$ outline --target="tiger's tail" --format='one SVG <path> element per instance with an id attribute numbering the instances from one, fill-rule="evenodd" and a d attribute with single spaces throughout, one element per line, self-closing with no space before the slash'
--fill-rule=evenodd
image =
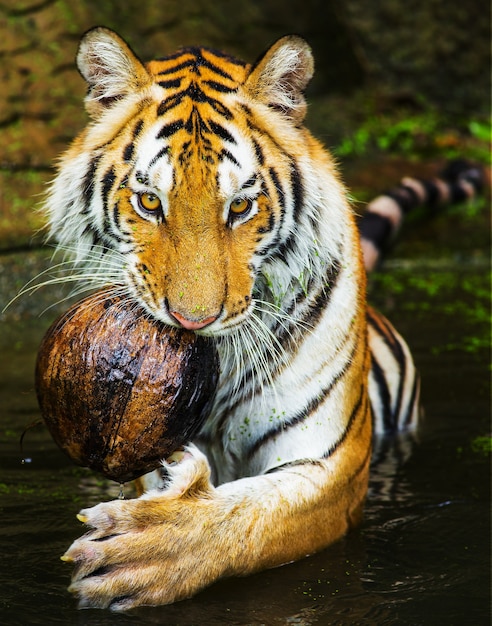
<path id="1" fill-rule="evenodd" d="M 434 210 L 444 206 L 472 200 L 483 191 L 485 180 L 484 171 L 478 166 L 464 160 L 456 160 L 449 163 L 437 178 L 427 180 L 409 177 L 404 177 L 399 185 L 384 192 L 369 203 L 359 222 L 361 242 L 366 270 L 370 272 L 378 265 L 383 254 L 395 237 L 406 215 L 417 207 L 424 206 Z"/>
<path id="2" fill-rule="evenodd" d="M 443 206 L 473 199 L 482 192 L 485 184 L 485 171 L 465 161 L 454 161 L 449 164 L 438 177 L 431 180 L 404 178 L 399 185 L 381 194 L 368 204 L 366 211 L 359 222 L 359 226 L 365 266 L 368 272 L 373 270 L 396 235 L 405 216 L 417 207 L 424 206 L 434 212 Z M 369 344 L 371 349 L 372 362 L 369 377 L 369 392 L 374 423 L 374 434 L 385 435 L 412 431 L 417 427 L 420 412 L 419 401 L 419 376 L 406 342 L 384 316 L 369 307 L 367 314 Z"/>

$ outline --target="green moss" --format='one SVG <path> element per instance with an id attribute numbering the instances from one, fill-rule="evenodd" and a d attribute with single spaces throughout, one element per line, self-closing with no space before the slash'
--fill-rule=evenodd
<path id="1" fill-rule="evenodd" d="M 6 429 L 2 432 L 2 436 L 6 439 L 19 439 L 19 432 L 16 431 L 12 429 Z"/>
<path id="2" fill-rule="evenodd" d="M 334 148 L 335 155 L 342 158 L 359 158 L 375 152 L 404 156 L 414 159 L 439 157 L 449 159 L 466 157 L 484 163 L 490 163 L 490 145 L 491 127 L 489 118 L 477 119 L 458 119 L 454 116 L 447 118 L 424 102 L 420 102 L 420 110 L 400 108 L 392 108 L 387 111 L 380 111 L 377 100 L 368 99 L 364 106 L 365 114 L 356 128 L 343 136 Z"/>
<path id="3" fill-rule="evenodd" d="M 370 293 L 383 310 L 385 300 L 394 298 L 399 309 L 412 315 L 413 319 L 431 315 L 435 318 L 442 318 L 444 324 L 449 322 L 450 328 L 460 328 L 459 336 L 443 345 L 434 346 L 430 348 L 433 354 L 457 350 L 475 353 L 490 348 L 490 322 L 491 318 L 490 293 L 491 275 L 489 271 L 480 272 L 470 269 L 461 271 L 441 270 L 427 270 L 420 268 L 412 271 L 396 269 L 373 276 L 371 280 Z"/>
<path id="4" fill-rule="evenodd" d="M 471 445 L 473 451 L 480 454 L 487 456 L 492 452 L 492 436 L 488 435 L 486 436 L 479 436 L 472 440 Z"/>

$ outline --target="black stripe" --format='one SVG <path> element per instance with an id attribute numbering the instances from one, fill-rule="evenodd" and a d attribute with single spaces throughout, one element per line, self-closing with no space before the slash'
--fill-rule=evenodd
<path id="1" fill-rule="evenodd" d="M 165 89 L 177 88 L 181 86 L 182 78 L 175 78 L 177 79 L 172 79 L 164 81 L 159 81 L 157 84 L 161 87 Z"/>
<path id="2" fill-rule="evenodd" d="M 419 388 L 419 376 L 417 372 L 415 375 L 411 394 L 404 417 L 401 419 L 403 428 L 405 428 L 409 426 L 411 422 L 413 413 L 417 400 Z"/>
<path id="3" fill-rule="evenodd" d="M 269 133 L 268 128 L 261 128 L 256 125 L 249 117 L 246 121 L 248 127 L 252 133 L 255 133 L 261 136 L 263 140 L 268 139 L 271 143 L 281 154 L 285 154 L 285 150 L 282 145 L 280 145 L 276 139 Z"/>
<path id="4" fill-rule="evenodd" d="M 115 235 L 116 239 L 120 242 L 128 243 L 132 243 L 133 239 L 130 233 L 123 230 L 121 226 L 120 219 L 119 200 L 113 206 L 113 220 L 114 224 L 121 236 Z"/>
<path id="5" fill-rule="evenodd" d="M 126 162 L 130 162 L 132 159 L 134 152 L 134 143 L 130 143 L 126 145 L 126 146 L 123 153 L 123 161 Z"/>
<path id="6" fill-rule="evenodd" d="M 257 229 L 257 233 L 263 235 L 273 230 L 275 225 L 275 220 L 274 213 L 270 210 L 268 217 L 268 223 L 266 226 L 262 226 Z"/>
<path id="7" fill-rule="evenodd" d="M 99 163 L 101 159 L 101 156 L 96 156 L 90 161 L 88 169 L 83 179 L 82 194 L 83 194 L 85 207 L 84 212 L 88 209 L 93 197 L 94 193 L 94 187 L 96 171 Z"/>
<path id="8" fill-rule="evenodd" d="M 212 120 L 208 120 L 208 124 L 214 134 L 218 136 L 223 140 L 233 144 L 237 144 L 235 139 L 224 127 L 217 123 Z"/>
<path id="9" fill-rule="evenodd" d="M 229 121 L 233 119 L 233 115 L 220 101 L 210 98 L 208 101 L 209 105 L 220 115 Z"/>
<path id="10" fill-rule="evenodd" d="M 184 127 L 188 134 L 193 135 L 201 135 L 208 130 L 208 128 L 200 114 L 196 108 L 193 108 L 192 112 L 188 120 L 184 123 Z"/>
<path id="11" fill-rule="evenodd" d="M 393 327 L 382 317 L 378 317 L 378 324 L 387 332 L 381 332 L 373 317 L 367 314 L 368 321 L 378 333 L 390 350 L 399 369 L 399 382 L 393 412 L 393 422 L 397 428 L 400 413 L 402 408 L 403 393 L 407 368 L 407 359 L 400 342 L 396 336 Z"/>
<path id="12" fill-rule="evenodd" d="M 215 73 L 229 80 L 233 80 L 232 76 L 224 70 L 208 60 L 203 55 L 204 50 L 218 57 L 224 58 L 237 65 L 244 66 L 244 62 L 238 60 L 222 52 L 206 48 L 190 47 L 180 49 L 177 53 L 160 60 L 165 62 L 171 60 L 179 58 L 189 53 L 193 57 L 169 68 L 160 71 L 158 75 L 165 75 L 174 73 L 184 69 L 192 69 L 195 73 L 199 73 L 199 67 L 205 67 L 211 70 Z"/>
<path id="13" fill-rule="evenodd" d="M 391 413 L 391 423 L 390 430 L 396 430 L 398 427 L 399 418 L 402 407 L 403 394 L 407 367 L 407 359 L 400 342 L 396 336 L 394 330 L 383 317 L 375 318 L 368 309 L 367 316 L 367 321 L 383 340 L 385 344 L 390 350 L 399 370 L 398 387 L 395 399 L 395 405 L 392 409 L 390 400 L 388 408 Z"/>
<path id="14" fill-rule="evenodd" d="M 302 181 L 302 177 L 300 172 L 295 161 L 292 161 L 291 166 L 290 178 L 291 182 L 293 196 L 294 206 L 294 219 L 297 225 L 300 220 L 300 214 L 302 209 L 304 205 L 304 186 Z"/>
<path id="15" fill-rule="evenodd" d="M 263 166 L 265 162 L 263 151 L 259 143 L 253 138 L 253 144 L 257 160 L 258 160 L 258 165 Z"/>
<path id="16" fill-rule="evenodd" d="M 405 384 L 407 369 L 407 361 L 404 353 L 400 343 L 398 341 L 397 344 L 398 348 L 397 353 L 397 361 L 399 365 L 399 369 L 398 388 L 396 397 L 395 401 L 394 414 L 394 420 L 397 427 L 398 427 L 399 420 L 402 409 L 403 393 Z"/>
<path id="17" fill-rule="evenodd" d="M 221 50 L 213 48 L 203 47 L 202 50 L 220 58 L 225 60 L 231 64 L 236 65 L 240 67 L 245 67 L 246 63 L 240 59 L 237 58 Z"/>
<path id="18" fill-rule="evenodd" d="M 204 83 L 212 89 L 219 92 L 224 93 L 233 93 L 237 92 L 237 88 L 235 87 L 229 87 L 221 83 L 215 81 L 209 80 L 205 80 Z"/>
<path id="19" fill-rule="evenodd" d="M 322 461 L 319 459 L 302 458 L 297 460 L 285 463 L 267 470 L 264 475 L 283 471 L 303 465 L 318 466 L 322 466 Z M 361 473 L 367 464 L 372 454 L 371 446 L 369 446 L 366 454 L 359 464 L 348 478 L 350 482 Z"/>
<path id="20" fill-rule="evenodd" d="M 159 132 L 156 137 L 158 139 L 167 138 L 174 134 L 183 128 L 184 124 L 182 120 L 177 120 L 163 126 Z"/>
<path id="21" fill-rule="evenodd" d="M 194 68 L 196 64 L 196 58 L 190 58 L 175 65 L 160 71 L 157 76 L 162 76 L 172 74 L 180 71 L 184 69 Z M 182 57 L 184 54 L 189 53 L 194 55 L 193 49 L 185 49 L 178 51 L 175 55 L 162 59 L 158 59 L 164 61 L 168 61 L 173 59 Z"/>
<path id="22" fill-rule="evenodd" d="M 297 241 L 297 234 L 291 232 L 286 240 L 281 243 L 278 247 L 276 251 L 278 257 L 283 259 L 286 265 L 290 264 L 289 263 L 289 255 L 295 250 Z"/>
<path id="23" fill-rule="evenodd" d="M 398 361 L 398 357 L 401 353 L 401 349 L 399 343 L 396 338 L 393 328 L 387 323 L 381 315 L 376 314 L 374 310 L 368 307 L 366 315 L 368 323 L 372 326 L 378 335 L 383 339 L 385 343 L 390 349 L 394 358 Z"/>
<path id="24" fill-rule="evenodd" d="M 260 247 L 254 252 L 255 256 L 262 257 L 264 260 L 273 257 L 278 256 L 278 245 L 280 240 L 280 236 L 277 228 L 277 232 L 273 238 L 270 242 L 263 242 L 262 246 Z"/>
<path id="25" fill-rule="evenodd" d="M 304 421 L 322 405 L 329 396 L 335 387 L 349 370 L 355 353 L 358 347 L 357 342 L 350 356 L 346 361 L 343 367 L 333 378 L 328 385 L 320 390 L 315 397 L 311 399 L 303 410 L 294 415 L 286 421 L 282 421 L 282 423 L 266 432 L 259 438 L 255 442 L 247 451 L 247 458 L 250 459 L 256 454 L 261 447 L 272 440 L 277 438 L 280 434 Z"/>
<path id="26" fill-rule="evenodd" d="M 326 459 L 333 455 L 340 446 L 341 446 L 351 430 L 354 423 L 356 419 L 358 413 L 362 406 L 363 400 L 365 400 L 365 411 L 367 411 L 367 387 L 363 384 L 360 389 L 358 400 L 354 406 L 344 431 L 338 440 L 324 453 L 322 458 Z M 367 461 L 367 455 L 366 458 Z"/>
<path id="27" fill-rule="evenodd" d="M 187 159 L 191 158 L 192 148 L 193 145 L 191 141 L 185 141 L 182 145 L 179 154 L 178 161 L 183 168 L 186 164 Z M 173 183 L 172 187 L 174 188 L 176 183 L 176 173 L 173 168 Z"/>
<path id="28" fill-rule="evenodd" d="M 466 201 L 468 198 L 466 191 L 460 182 L 449 185 L 450 194 L 451 198 L 451 203 L 460 203 Z"/>
<path id="29" fill-rule="evenodd" d="M 98 232 L 93 229 L 92 225 L 87 225 L 84 229 L 81 236 L 82 240 L 85 237 L 89 237 L 92 239 L 91 248 L 91 252 L 96 247 L 103 247 L 103 242 Z M 102 257 L 107 252 L 106 248 L 103 248 L 102 252 L 98 252 Z"/>
<path id="30" fill-rule="evenodd" d="M 270 176 L 275 188 L 277 194 L 278 202 L 280 209 L 280 218 L 278 222 L 278 230 L 280 230 L 284 222 L 285 218 L 285 211 L 286 207 L 285 200 L 285 193 L 278 176 L 274 168 L 270 167 L 269 170 Z M 271 256 L 275 252 L 277 247 L 280 240 L 280 234 L 277 232 L 276 240 L 272 242 L 268 250 L 268 251 Z M 265 250 L 265 255 L 267 252 Z"/>
<path id="31" fill-rule="evenodd" d="M 485 182 L 485 174 L 481 167 L 470 162 L 464 159 L 455 159 L 448 163 L 441 174 L 442 178 L 449 183 L 455 183 L 463 180 L 472 185 L 476 194 L 482 193 Z"/>
<path id="32" fill-rule="evenodd" d="M 374 376 L 375 381 L 378 388 L 378 394 L 381 400 L 383 412 L 383 423 L 384 431 L 390 433 L 396 430 L 397 426 L 394 421 L 391 411 L 391 399 L 388 384 L 383 370 L 377 361 L 373 353 L 371 353 L 371 370 Z M 373 406 L 373 414 L 375 410 Z"/>
<path id="33" fill-rule="evenodd" d="M 187 96 L 191 98 L 195 102 L 202 103 L 207 102 L 209 98 L 196 82 L 191 82 L 189 86 L 182 92 L 183 96 Z"/>
<path id="34" fill-rule="evenodd" d="M 152 158 L 149 164 L 149 168 L 151 167 L 165 155 L 169 153 L 169 149 L 168 147 L 164 147 Z"/>
<path id="35" fill-rule="evenodd" d="M 309 284 L 307 290 L 307 296 L 303 291 L 303 299 L 309 296 L 310 302 L 309 306 L 302 318 L 302 323 L 310 328 L 316 326 L 327 307 L 333 291 L 337 284 L 340 273 L 340 265 L 335 261 L 331 266 L 327 268 L 325 276 L 325 282 L 320 287 L 317 294 L 313 297 Z M 301 297 L 297 297 L 295 304 L 293 302 L 293 307 L 299 306 L 302 301 Z M 293 315 L 294 309 L 288 312 L 288 316 Z"/>
<path id="36" fill-rule="evenodd" d="M 161 116 L 165 114 L 165 113 L 179 105 L 181 101 L 181 94 L 178 96 L 174 96 L 162 101 L 157 108 L 157 116 Z"/>
<path id="37" fill-rule="evenodd" d="M 402 212 L 407 213 L 413 209 L 420 205 L 420 199 L 414 189 L 408 186 L 401 185 L 387 191 L 382 194 L 395 201 L 402 211 Z"/>
<path id="38" fill-rule="evenodd" d="M 480 171 L 478 170 L 472 170 L 463 175 L 462 180 L 468 183 L 473 187 L 475 195 L 480 194 L 483 190 L 483 182 Z"/>
<path id="39" fill-rule="evenodd" d="M 246 116 L 250 118 L 252 115 L 252 111 L 250 107 L 249 106 L 242 103 L 238 103 L 239 108 L 243 111 Z M 250 121 L 252 120 L 248 119 L 248 123 L 252 122 Z"/>
<path id="40" fill-rule="evenodd" d="M 116 176 L 113 167 L 110 167 L 102 178 L 101 185 L 101 196 L 103 205 L 104 219 L 104 234 L 107 238 L 110 234 L 112 240 L 122 241 L 115 232 L 110 218 L 110 211 L 108 205 L 108 198 L 110 193 L 113 188 L 116 181 Z"/>
<path id="41" fill-rule="evenodd" d="M 264 234 L 273 230 L 275 226 L 275 213 L 271 210 L 267 209 L 268 211 L 268 226 L 260 227 L 257 232 L 260 234 Z M 268 198 L 268 193 L 266 185 L 264 179 L 262 179 L 261 188 L 261 194 L 267 198 Z M 253 176 L 251 180 L 253 181 L 252 186 L 256 183 L 257 177 Z"/>
<path id="42" fill-rule="evenodd" d="M 206 59 L 200 54 L 199 58 L 200 62 L 200 67 L 204 67 L 212 71 L 216 74 L 224 78 L 233 82 L 233 77 L 227 72 L 218 66 L 211 62 Z M 231 59 L 232 58 L 226 55 L 223 55 L 223 58 Z"/>
<path id="43" fill-rule="evenodd" d="M 391 238 L 393 227 L 391 220 L 387 217 L 371 211 L 369 210 L 364 213 L 358 224 L 360 235 L 361 237 L 374 243 L 379 250 L 384 249 Z"/>
<path id="44" fill-rule="evenodd" d="M 133 139 L 136 139 L 139 135 L 141 132 L 144 125 L 144 121 L 141 119 L 139 119 L 135 125 L 133 132 Z"/>
<path id="45" fill-rule="evenodd" d="M 233 117 L 232 113 L 218 100 L 209 96 L 201 89 L 197 83 L 192 82 L 187 89 L 182 92 L 181 91 L 182 97 L 188 96 L 195 102 L 208 104 L 219 114 L 229 120 Z"/>
<path id="46" fill-rule="evenodd" d="M 121 231 L 120 224 L 120 219 L 119 202 L 115 202 L 113 206 L 113 221 L 116 227 Z"/>
<path id="47" fill-rule="evenodd" d="M 421 185 L 425 188 L 426 198 L 423 203 L 430 208 L 436 207 L 443 199 L 441 195 L 441 189 L 435 182 L 430 180 L 418 179 Z"/>
<path id="48" fill-rule="evenodd" d="M 220 115 L 226 119 L 229 120 L 233 119 L 233 114 L 219 101 L 206 95 L 203 91 L 198 88 L 194 84 L 186 89 L 161 102 L 157 108 L 157 116 L 161 116 L 168 112 L 175 107 L 179 106 L 184 98 L 189 97 L 195 102 L 208 104 Z"/>
<path id="49" fill-rule="evenodd" d="M 283 323 L 278 322 L 277 326 L 274 329 L 276 336 L 282 347 L 287 347 L 293 350 L 307 327 L 309 333 L 317 325 L 329 302 L 333 291 L 336 286 L 340 272 L 340 267 L 339 263 L 335 261 L 332 266 L 327 268 L 324 282 L 320 285 L 316 294 L 312 294 L 313 288 L 310 282 L 308 283 L 307 290 L 307 295 L 303 289 L 297 293 L 293 299 L 290 308 L 286 311 Z M 305 301 L 308 296 L 310 301 L 300 318 L 289 323 L 290 319 L 295 318 L 295 311 L 298 310 Z"/>
<path id="50" fill-rule="evenodd" d="M 256 183 L 258 178 L 256 174 L 254 174 L 243 184 L 242 189 L 244 189 L 254 187 Z"/>
<path id="51" fill-rule="evenodd" d="M 322 461 L 306 458 L 301 458 L 303 459 L 298 459 L 294 461 L 284 463 L 280 465 L 271 468 L 266 471 L 265 475 L 274 473 L 286 470 L 297 467 L 301 465 L 320 466 Z"/>
<path id="52" fill-rule="evenodd" d="M 226 158 L 232 162 L 232 163 L 238 167 L 240 167 L 240 164 L 231 152 L 225 149 L 222 149 L 218 156 L 221 161 L 222 159 Z"/>
<path id="53" fill-rule="evenodd" d="M 103 206 L 107 209 L 107 203 L 109 194 L 114 186 L 116 179 L 114 168 L 111 166 L 104 175 L 102 179 L 102 194 Z"/>
<path id="54" fill-rule="evenodd" d="M 277 193 L 278 201 L 281 211 L 281 215 L 282 217 L 281 221 L 282 223 L 285 215 L 286 202 L 285 201 L 285 192 L 282 186 L 278 175 L 276 171 L 273 167 L 269 167 L 269 173 Z"/>

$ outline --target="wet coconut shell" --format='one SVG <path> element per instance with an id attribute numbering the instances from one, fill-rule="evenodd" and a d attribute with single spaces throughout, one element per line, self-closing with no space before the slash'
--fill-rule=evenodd
<path id="1" fill-rule="evenodd" d="M 209 414 L 218 378 L 218 358 L 214 345 L 207 339 L 188 331 L 169 328 L 147 317 L 143 310 L 119 297 L 99 292 L 76 304 L 53 324 L 42 341 L 36 365 L 36 389 L 43 418 L 54 440 L 76 464 L 91 468 L 118 482 L 128 481 L 158 467 L 161 461 L 189 440 Z"/>

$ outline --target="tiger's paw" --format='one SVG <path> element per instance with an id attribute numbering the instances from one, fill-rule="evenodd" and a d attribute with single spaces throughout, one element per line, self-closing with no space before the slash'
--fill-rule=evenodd
<path id="1" fill-rule="evenodd" d="M 148 492 L 138 499 L 106 502 L 81 511 L 77 517 L 92 529 L 73 543 L 61 559 L 74 564 L 70 590 L 78 599 L 80 608 L 108 608 L 119 611 L 142 605 L 166 604 L 190 596 L 222 575 L 228 567 L 227 550 L 218 550 L 218 542 L 227 543 L 227 538 L 217 532 L 223 507 L 209 479 L 210 471 L 206 458 L 196 447 L 190 446 L 181 462 L 167 466 L 171 479 L 165 490 Z"/>

